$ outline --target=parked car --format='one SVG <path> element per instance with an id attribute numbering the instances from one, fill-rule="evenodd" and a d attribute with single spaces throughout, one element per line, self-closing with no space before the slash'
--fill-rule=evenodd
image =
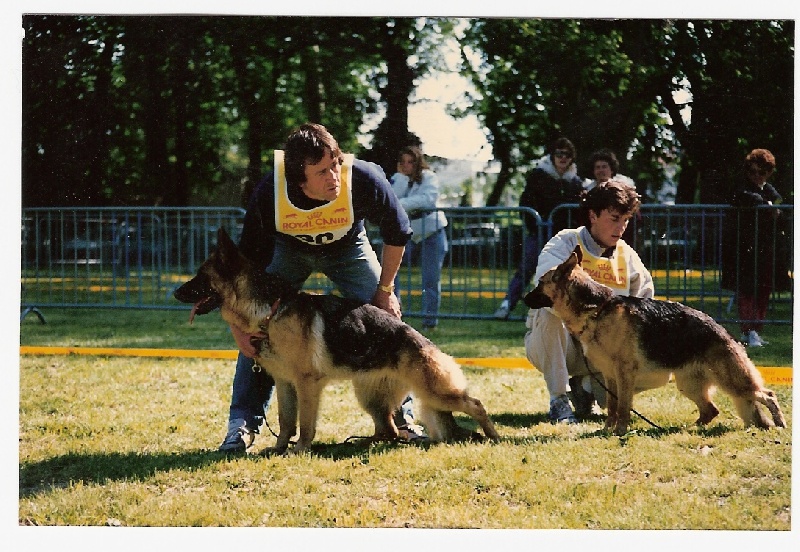
<path id="1" fill-rule="evenodd" d="M 453 264 L 474 267 L 480 267 L 495 266 L 501 239 L 501 233 L 500 226 L 493 222 L 485 222 L 481 223 L 453 224 L 450 230 L 450 252 Z"/>
<path id="2" fill-rule="evenodd" d="M 62 229 L 60 233 L 62 240 L 56 256 L 58 264 L 96 265 L 101 264 L 112 265 L 113 236 L 114 232 L 113 223 L 109 220 L 97 218 L 81 218 L 77 220 L 65 220 L 62 225 Z"/>
<path id="3" fill-rule="evenodd" d="M 691 261 L 694 253 L 698 246 L 698 239 L 692 227 L 673 227 L 666 231 L 661 231 L 651 228 L 649 234 L 644 237 L 641 248 L 641 256 L 645 264 L 664 263 L 668 258 L 670 262 Z"/>
<path id="4" fill-rule="evenodd" d="M 80 218 L 76 220 L 64 220 L 57 234 L 63 238 L 57 248 L 55 257 L 57 264 L 100 265 L 111 268 L 116 272 L 141 268 L 150 269 L 158 269 L 163 265 L 164 231 L 158 219 L 147 217 L 118 218 L 114 217 L 98 218 Z"/>

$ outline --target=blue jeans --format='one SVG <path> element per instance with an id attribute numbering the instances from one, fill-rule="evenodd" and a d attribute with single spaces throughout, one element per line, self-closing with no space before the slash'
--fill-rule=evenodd
<path id="1" fill-rule="evenodd" d="M 449 247 L 444 228 L 441 228 L 418 243 L 408 242 L 404 254 L 403 263 L 409 265 L 419 259 L 421 265 L 423 326 L 432 327 L 437 326 L 441 291 L 441 273 L 445 256 Z M 395 281 L 395 293 L 400 301 L 401 277 L 398 271 Z"/>
<path id="2" fill-rule="evenodd" d="M 357 242 L 346 248 L 327 254 L 322 246 L 319 253 L 307 253 L 299 252 L 288 247 L 284 241 L 277 239 L 272 261 L 265 271 L 277 274 L 290 281 L 298 291 L 313 272 L 320 272 L 327 275 L 345 297 L 358 299 L 366 303 L 370 302 L 376 290 L 380 275 L 381 267 L 377 257 L 364 232 L 358 237 Z M 274 379 L 263 370 L 253 371 L 254 361 L 239 353 L 233 383 L 232 396 L 228 420 L 244 419 L 247 427 L 257 432 L 263 420 L 272 398 L 274 387 Z"/>
<path id="3" fill-rule="evenodd" d="M 526 289 L 535 273 L 538 263 L 538 257 L 540 250 L 537 237 L 527 234 L 523 239 L 523 254 L 520 265 L 509 283 L 506 298 L 509 304 L 509 312 L 513 311 Z"/>

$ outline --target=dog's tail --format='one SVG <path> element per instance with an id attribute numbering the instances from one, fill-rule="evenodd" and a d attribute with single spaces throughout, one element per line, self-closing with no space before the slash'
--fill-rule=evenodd
<path id="1" fill-rule="evenodd" d="M 443 441 L 460 438 L 463 432 L 455 423 L 451 412 L 462 412 L 467 414 L 479 424 L 487 437 L 493 440 L 499 440 L 499 436 L 484 407 L 480 401 L 468 394 L 466 378 L 460 366 L 453 358 L 433 346 L 422 350 L 422 363 L 426 366 L 421 379 L 414 378 L 421 384 L 414 387 L 413 392 L 420 400 L 421 417 L 433 439 Z"/>
<path id="2" fill-rule="evenodd" d="M 774 391 L 766 388 L 761 374 L 747 355 L 744 349 L 739 343 L 734 342 L 730 345 L 733 350 L 733 357 L 731 361 L 734 367 L 728 378 L 719 378 L 717 384 L 731 395 L 738 413 L 746 425 L 753 425 L 762 429 L 767 429 L 771 427 L 786 427 L 785 419 L 779 405 Z M 757 406 L 760 403 L 769 411 L 771 418 Z M 737 377 L 737 374 L 742 374 L 745 378 Z"/>
<path id="3" fill-rule="evenodd" d="M 778 403 L 776 395 L 772 390 L 765 389 L 756 393 L 756 400 L 765 406 L 770 412 L 775 425 L 782 428 L 786 427 L 785 419 Z"/>

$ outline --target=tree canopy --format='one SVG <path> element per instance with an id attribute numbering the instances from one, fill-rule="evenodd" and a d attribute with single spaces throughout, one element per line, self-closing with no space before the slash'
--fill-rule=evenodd
<path id="1" fill-rule="evenodd" d="M 792 193 L 794 25 L 793 21 L 601 20 L 489 19 L 474 21 L 462 41 L 464 61 L 478 91 L 472 109 L 489 129 L 495 156 L 505 166 L 516 169 L 536 159 L 556 135 L 570 137 L 585 160 L 591 152 L 604 146 L 615 151 L 630 175 L 645 188 L 660 182 L 666 163 L 677 162 L 682 170 L 678 192 L 679 202 L 720 201 L 724 187 L 740 176 L 744 156 L 753 148 L 766 147 L 777 156 L 785 194 Z M 490 202 L 499 198 L 504 182 L 495 188 Z M 681 113 L 687 106 L 691 109 L 691 123 Z M 581 166 L 581 175 L 590 177 L 589 167 Z M 499 176 L 511 180 L 513 170 Z"/>
<path id="2" fill-rule="evenodd" d="M 585 161 L 593 150 L 608 146 L 622 159 L 624 171 L 645 191 L 660 184 L 667 164 L 679 166 L 678 202 L 716 202 L 740 171 L 743 158 L 752 147 L 768 147 L 778 158 L 777 186 L 787 200 L 793 195 L 793 133 L 794 21 L 753 20 L 468 19 L 361 17 L 24 15 L 22 194 L 23 206 L 243 204 L 251 188 L 269 166 L 271 149 L 281 148 L 288 132 L 306 120 L 324 123 L 345 148 L 392 171 L 398 148 L 418 138 L 408 132 L 408 107 L 419 79 L 443 68 L 440 47 L 449 36 L 461 43 L 462 70 L 476 86 L 456 115 L 475 114 L 486 128 L 500 171 L 486 204 L 496 204 L 507 187 L 519 188 L 522 176 L 557 134 L 569 137 L 578 146 L 581 176 L 589 176 Z M 366 120 L 380 119 L 367 150 L 358 141 Z"/>

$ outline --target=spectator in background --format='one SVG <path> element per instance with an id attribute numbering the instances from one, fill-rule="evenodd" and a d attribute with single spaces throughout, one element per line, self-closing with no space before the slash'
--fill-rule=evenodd
<path id="1" fill-rule="evenodd" d="M 596 186 L 612 179 L 616 181 L 626 184 L 635 189 L 635 182 L 630 178 L 619 173 L 619 162 L 614 152 L 607 148 L 603 148 L 594 152 L 590 157 L 588 163 L 589 172 L 593 175 L 594 179 L 586 179 L 584 182 L 584 188 L 587 192 Z M 628 244 L 633 245 L 635 225 L 628 225 L 625 234 L 623 238 Z M 640 221 L 641 217 L 641 213 L 637 211 L 635 220 Z M 579 221 L 583 224 L 587 221 Z"/>
<path id="2" fill-rule="evenodd" d="M 436 210 L 439 193 L 438 177 L 429 167 L 420 148 L 415 146 L 409 146 L 402 149 L 398 154 L 397 172 L 391 178 L 392 188 L 408 215 L 413 233 L 411 239 L 406 245 L 403 264 L 419 261 L 421 265 L 422 289 L 423 330 L 433 330 L 437 327 L 441 288 L 440 280 L 443 263 L 449 246 L 445 230 L 447 219 L 442 211 Z M 398 272 L 395 282 L 395 292 L 400 301 L 400 276 Z"/>
<path id="3" fill-rule="evenodd" d="M 788 242 L 785 218 L 779 209 L 756 209 L 756 207 L 778 205 L 783 198 L 767 180 L 774 174 L 775 158 L 768 149 L 754 149 L 746 157 L 744 163 L 745 178 L 734 190 L 730 197 L 729 204 L 739 209 L 728 212 L 723 236 L 722 287 L 735 292 L 742 334 L 740 340 L 749 347 L 760 347 L 769 343 L 761 337 L 771 292 L 791 289 L 791 280 L 789 276 L 791 254 L 776 254 L 776 250 L 784 250 Z"/>
<path id="4" fill-rule="evenodd" d="M 529 207 L 537 211 L 543 221 L 547 221 L 555 207 L 563 203 L 578 203 L 582 189 L 582 179 L 578 176 L 575 161 L 577 154 L 575 146 L 566 138 L 560 137 L 550 147 L 548 153 L 538 161 L 536 167 L 527 175 L 525 187 L 520 198 L 519 207 Z M 527 213 L 522 215 L 527 231 L 523 244 L 521 264 L 509 283 L 506 295 L 494 314 L 495 319 L 507 319 L 521 298 L 535 271 L 540 248 L 538 226 L 535 218 Z M 553 235 L 570 225 L 569 212 L 563 211 L 555 216 L 551 231 Z"/>
<path id="5" fill-rule="evenodd" d="M 619 169 L 619 162 L 614 152 L 607 148 L 603 148 L 591 154 L 588 164 L 590 171 L 594 178 L 592 180 L 588 179 L 584 182 L 584 188 L 588 191 L 597 185 L 608 181 L 612 179 L 627 184 L 635 189 L 635 184 L 633 180 L 626 176 L 618 173 Z"/>

